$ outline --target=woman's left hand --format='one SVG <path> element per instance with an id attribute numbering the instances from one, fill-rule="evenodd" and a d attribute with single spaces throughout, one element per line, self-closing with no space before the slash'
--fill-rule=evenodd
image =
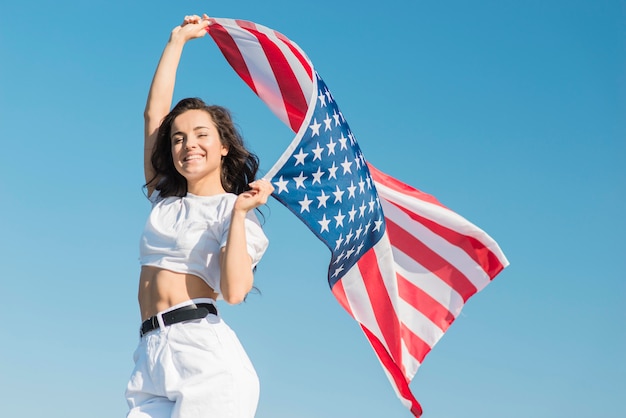
<path id="1" fill-rule="evenodd" d="M 264 179 L 260 179 L 248 184 L 252 189 L 238 195 L 236 202 L 235 200 L 234 210 L 238 210 L 247 212 L 256 208 L 266 203 L 268 198 L 274 190 L 274 188 L 270 182 Z"/>

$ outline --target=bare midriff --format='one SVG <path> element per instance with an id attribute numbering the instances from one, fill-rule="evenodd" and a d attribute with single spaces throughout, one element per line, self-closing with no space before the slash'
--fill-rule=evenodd
<path id="1" fill-rule="evenodd" d="M 179 273 L 151 266 L 142 266 L 140 278 L 138 296 L 141 315 L 143 321 L 163 310 L 180 303 L 196 298 L 207 298 L 216 299 L 218 295 L 206 282 L 199 277 L 191 274 Z"/>

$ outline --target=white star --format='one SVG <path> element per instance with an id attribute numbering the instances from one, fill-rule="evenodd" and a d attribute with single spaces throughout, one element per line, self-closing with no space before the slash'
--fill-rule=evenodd
<path id="1" fill-rule="evenodd" d="M 324 232 L 326 230 L 328 233 L 329 231 L 329 230 L 328 226 L 331 221 L 327 219 L 326 218 L 325 214 L 324 213 L 322 220 L 317 222 L 321 225 L 321 229 L 320 233 Z"/>
<path id="2" fill-rule="evenodd" d="M 375 202 L 373 198 L 370 198 L 370 201 L 368 202 L 369 206 L 369 211 L 370 213 L 374 211 L 374 208 Z"/>
<path id="3" fill-rule="evenodd" d="M 333 112 L 333 118 L 335 122 L 335 126 L 339 126 L 340 124 L 339 119 L 339 115 L 335 109 Z"/>
<path id="4" fill-rule="evenodd" d="M 327 89 L 329 88 L 325 88 L 325 94 L 327 98 L 329 103 L 332 103 L 333 101 L 332 95 L 331 94 L 329 90 Z"/>
<path id="5" fill-rule="evenodd" d="M 313 173 L 312 172 L 313 178 L 313 183 L 312 181 L 313 186 L 316 182 L 319 182 L 321 185 L 321 179 L 322 175 L 326 172 L 322 171 L 321 172 L 321 167 L 318 166 L 318 168 L 317 172 Z"/>
<path id="6" fill-rule="evenodd" d="M 365 183 L 362 179 L 361 177 L 359 183 L 358 182 L 359 187 L 360 194 L 366 193 L 365 192 L 365 188 L 364 190 Z"/>
<path id="7" fill-rule="evenodd" d="M 333 141 L 332 137 L 330 137 L 330 141 L 327 145 L 328 149 L 328 155 L 333 155 L 335 154 L 335 150 L 336 142 Z"/>
<path id="8" fill-rule="evenodd" d="M 346 237 L 345 241 L 347 245 L 349 243 L 352 238 L 354 234 L 353 233 L 351 228 L 350 231 L 346 236 Z"/>
<path id="9" fill-rule="evenodd" d="M 336 191 L 331 193 L 335 195 L 335 201 L 332 203 L 341 203 L 342 201 L 342 197 L 345 192 L 340 190 L 338 186 L 338 184 L 336 187 Z"/>
<path id="10" fill-rule="evenodd" d="M 349 216 L 349 222 L 354 222 L 355 216 L 357 212 L 355 209 L 355 207 L 353 203 L 351 210 L 348 212 Z"/>
<path id="11" fill-rule="evenodd" d="M 354 145 L 356 142 L 356 140 L 353 133 L 350 131 L 348 135 L 350 139 L 351 144 Z"/>
<path id="12" fill-rule="evenodd" d="M 308 199 L 307 193 L 306 195 L 305 193 L 304 200 L 299 201 L 299 202 L 301 206 L 301 213 L 305 211 L 310 212 L 309 207 L 309 206 L 313 201 Z"/>
<path id="13" fill-rule="evenodd" d="M 366 181 L 368 186 L 368 190 L 372 189 L 371 188 L 371 179 L 369 175 L 366 177 Z"/>
<path id="14" fill-rule="evenodd" d="M 288 193 L 287 184 L 288 184 L 288 180 L 284 180 L 282 175 L 281 177 L 280 175 L 279 181 L 274 183 L 278 188 L 278 192 L 276 193 L 280 194 L 283 190 L 284 191 Z"/>
<path id="15" fill-rule="evenodd" d="M 348 250 L 345 258 L 349 258 L 355 251 L 354 247 L 353 247 L 349 250 Z"/>
<path id="16" fill-rule="evenodd" d="M 365 233 L 368 233 L 369 229 L 371 226 L 371 221 L 367 221 L 369 222 L 365 225 Z"/>
<path id="17" fill-rule="evenodd" d="M 311 150 L 314 154 L 314 156 L 313 161 L 315 161 L 317 159 L 322 160 L 322 156 L 323 148 L 321 147 L 320 146 L 318 141 L 316 148 Z"/>
<path id="18" fill-rule="evenodd" d="M 324 207 L 326 207 L 326 202 L 330 196 L 325 194 L 323 189 L 321 192 L 321 196 L 318 196 L 317 199 L 319 200 L 318 207 L 319 208 L 323 206 Z"/>
<path id="19" fill-rule="evenodd" d="M 293 156 L 296 160 L 295 166 L 298 166 L 296 165 L 300 164 L 304 165 L 304 160 L 308 154 L 309 153 L 304 153 L 302 148 L 301 148 L 298 154 L 294 154 Z"/>
<path id="20" fill-rule="evenodd" d="M 365 211 L 367 207 L 366 206 L 364 200 L 359 208 L 359 216 L 360 218 L 364 217 Z"/>
<path id="21" fill-rule="evenodd" d="M 341 136 L 338 140 L 340 143 L 341 144 L 340 149 L 346 149 L 347 151 L 347 144 L 346 146 L 347 140 L 348 139 L 344 137 L 344 136 L 342 131 Z"/>
<path id="22" fill-rule="evenodd" d="M 339 249 L 339 246 L 340 248 L 342 242 L 343 242 L 342 234 L 340 234 L 339 239 L 336 240 L 336 245 L 335 250 Z"/>
<path id="23" fill-rule="evenodd" d="M 341 266 L 336 269 L 333 275 L 333 277 L 337 277 L 342 270 L 343 272 L 344 268 L 342 264 Z"/>
<path id="24" fill-rule="evenodd" d="M 304 183 L 304 179 L 305 181 L 308 177 L 303 175 L 303 173 L 302 171 L 298 177 L 294 177 L 293 179 L 296 183 L 296 189 L 301 188 L 299 187 L 305 188 Z"/>
<path id="25" fill-rule="evenodd" d="M 319 130 L 321 126 L 322 125 L 317 122 L 316 118 L 314 118 L 314 123 L 308 127 L 312 130 L 312 136 L 319 136 Z"/>
<path id="26" fill-rule="evenodd" d="M 341 213 L 341 208 L 338 213 L 334 218 L 336 221 L 336 228 L 340 226 L 343 226 L 343 220 L 345 217 L 346 216 Z"/>
<path id="27" fill-rule="evenodd" d="M 336 179 L 337 179 L 336 174 L 336 172 L 338 168 L 335 164 L 334 160 L 332 166 L 332 167 L 329 168 L 329 179 L 335 178 Z"/>
<path id="28" fill-rule="evenodd" d="M 360 155 L 356 155 L 358 156 L 355 158 L 356 167 L 358 171 L 359 170 L 361 166 L 361 162 Z"/>
<path id="29" fill-rule="evenodd" d="M 341 165 L 343 168 L 343 174 L 350 173 L 351 173 L 351 168 L 352 162 L 349 162 L 347 158 L 347 156 L 346 155 L 343 163 L 341 163 Z"/>
<path id="30" fill-rule="evenodd" d="M 325 131 L 330 130 L 332 130 L 331 124 L 332 120 L 327 113 L 326 118 L 325 120 L 324 118 L 325 130 Z"/>
<path id="31" fill-rule="evenodd" d="M 333 264 L 338 264 L 344 256 L 345 254 L 343 250 L 342 253 L 338 256 L 336 260 Z"/>
<path id="32" fill-rule="evenodd" d="M 383 221 L 382 220 L 378 220 L 373 223 L 375 223 L 375 227 L 374 227 L 373 231 L 377 231 L 376 232 L 380 231 L 381 227 L 383 223 Z"/>
<path id="33" fill-rule="evenodd" d="M 360 225 L 358 229 L 356 231 L 356 238 L 354 239 L 359 239 L 361 234 L 363 231 L 362 225 Z"/>
<path id="34" fill-rule="evenodd" d="M 319 101 L 320 99 L 321 107 L 325 107 L 326 105 L 326 97 L 322 91 L 320 89 L 318 97 Z"/>
<path id="35" fill-rule="evenodd" d="M 349 191 L 349 198 L 355 198 L 355 194 L 356 186 L 355 187 L 353 181 L 351 181 L 351 185 L 346 189 Z"/>
<path id="36" fill-rule="evenodd" d="M 360 253 L 361 251 L 364 246 L 364 245 L 362 242 L 357 248 L 357 253 Z"/>

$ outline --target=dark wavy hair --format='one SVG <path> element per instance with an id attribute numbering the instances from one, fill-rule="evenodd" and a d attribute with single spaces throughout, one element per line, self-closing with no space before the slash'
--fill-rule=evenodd
<path id="1" fill-rule="evenodd" d="M 148 181 L 145 186 L 154 186 L 159 192 L 162 197 L 177 196 L 181 197 L 187 195 L 187 181 L 176 169 L 174 165 L 171 147 L 171 126 L 176 117 L 189 110 L 204 110 L 210 115 L 218 131 L 221 142 L 228 150 L 228 154 L 222 158 L 221 184 L 226 192 L 238 194 L 250 189 L 249 184 L 255 180 L 259 165 L 259 159 L 255 154 L 246 149 L 242 136 L 235 126 L 229 110 L 223 107 L 215 105 L 208 105 L 202 100 L 198 98 L 188 98 L 180 100 L 163 120 L 159 128 L 155 145 L 151 157 L 151 163 L 155 174 L 153 178 Z"/>

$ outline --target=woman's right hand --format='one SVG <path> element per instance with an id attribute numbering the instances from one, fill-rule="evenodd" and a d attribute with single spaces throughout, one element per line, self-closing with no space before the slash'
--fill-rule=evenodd
<path id="1" fill-rule="evenodd" d="M 205 14 L 202 17 L 195 15 L 186 16 L 181 24 L 173 29 L 171 35 L 171 39 L 179 38 L 185 42 L 189 40 L 202 37 L 207 34 L 206 28 L 210 25 L 209 17 Z"/>

